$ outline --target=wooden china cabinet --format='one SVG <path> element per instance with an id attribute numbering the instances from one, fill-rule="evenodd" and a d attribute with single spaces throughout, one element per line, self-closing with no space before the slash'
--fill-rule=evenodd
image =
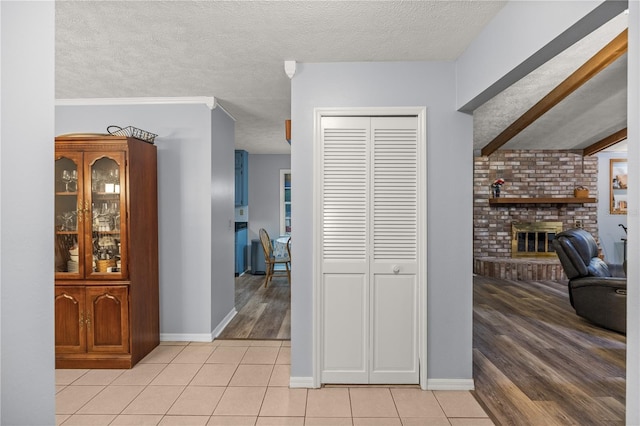
<path id="1" fill-rule="evenodd" d="M 158 239 L 157 198 L 157 170 L 156 145 L 131 137 L 74 135 L 55 138 L 55 334 L 56 368 L 130 368 L 159 344 Z"/>

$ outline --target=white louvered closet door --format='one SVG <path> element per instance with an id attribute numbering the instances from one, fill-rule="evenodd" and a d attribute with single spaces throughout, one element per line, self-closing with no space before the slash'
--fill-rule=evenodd
<path id="1" fill-rule="evenodd" d="M 369 246 L 368 242 L 369 162 L 370 119 L 361 117 L 322 117 L 322 199 L 321 240 L 323 311 L 323 368 L 321 380 L 325 383 L 368 383 L 369 338 L 368 334 L 369 302 Z"/>
<path id="2" fill-rule="evenodd" d="M 417 117 L 322 117 L 321 259 L 322 277 L 322 383 L 418 383 L 417 312 L 418 233 L 417 204 L 418 192 Z"/>

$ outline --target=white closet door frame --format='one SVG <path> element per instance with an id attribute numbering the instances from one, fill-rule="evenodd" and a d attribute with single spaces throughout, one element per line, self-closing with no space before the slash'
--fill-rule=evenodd
<path id="1" fill-rule="evenodd" d="M 322 299 L 322 261 L 318 244 L 322 240 L 320 232 L 322 188 L 320 176 L 322 164 L 321 121 L 323 117 L 342 116 L 416 116 L 418 120 L 418 170 L 419 188 L 418 211 L 418 248 L 419 258 L 417 275 L 418 279 L 418 354 L 420 371 L 419 376 L 420 385 L 422 389 L 427 390 L 427 251 L 427 168 L 426 107 L 374 107 L 370 108 L 314 108 L 314 143 L 313 231 L 313 312 L 312 316 L 313 346 L 313 386 L 317 388 L 321 386 L 321 366 L 323 350 L 322 335 L 323 312 Z"/>

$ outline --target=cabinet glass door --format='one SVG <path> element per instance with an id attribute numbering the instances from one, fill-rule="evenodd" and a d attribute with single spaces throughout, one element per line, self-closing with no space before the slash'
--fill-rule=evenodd
<path id="1" fill-rule="evenodd" d="M 126 253 L 123 249 L 126 245 L 126 235 L 125 226 L 126 216 L 124 186 L 124 153 L 100 154 L 86 153 L 87 172 L 89 176 L 90 184 L 86 190 L 90 215 L 89 219 L 91 231 L 86 233 L 87 239 L 86 243 L 89 248 L 85 253 L 87 268 L 87 276 L 106 278 L 126 277 Z"/>
<path id="2" fill-rule="evenodd" d="M 82 158 L 82 154 L 74 153 L 60 153 L 55 160 L 55 266 L 56 278 L 80 278 L 84 272 L 84 267 L 81 255 L 83 248 L 83 242 L 82 235 L 84 227 L 83 201 L 81 196 L 83 188 Z"/>

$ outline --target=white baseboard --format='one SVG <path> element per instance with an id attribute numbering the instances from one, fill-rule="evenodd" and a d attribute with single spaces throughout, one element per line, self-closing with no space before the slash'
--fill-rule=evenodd
<path id="1" fill-rule="evenodd" d="M 472 379 L 427 379 L 427 390 L 475 390 L 474 380 Z"/>
<path id="2" fill-rule="evenodd" d="M 475 388 L 473 379 L 427 379 L 427 390 L 474 390 Z M 290 388 L 314 388 L 313 377 L 290 377 Z"/>
<path id="3" fill-rule="evenodd" d="M 200 334 L 190 333 L 160 333 L 160 341 L 180 341 L 207 342 L 211 342 L 220 335 L 220 334 L 224 329 L 237 314 L 237 310 L 234 307 L 225 317 L 211 333 L 204 333 Z"/>
<path id="4" fill-rule="evenodd" d="M 160 341 L 167 342 L 213 342 L 213 337 L 211 333 L 204 333 L 200 334 L 190 333 L 160 333 Z"/>
<path id="5" fill-rule="evenodd" d="M 213 331 L 212 334 L 213 338 L 217 338 L 237 314 L 237 311 L 235 307 L 225 316 L 225 317 L 218 325 Z"/>
<path id="6" fill-rule="evenodd" d="M 314 388 L 313 381 L 313 377 L 290 377 L 290 383 L 289 387 L 292 388 Z"/>

